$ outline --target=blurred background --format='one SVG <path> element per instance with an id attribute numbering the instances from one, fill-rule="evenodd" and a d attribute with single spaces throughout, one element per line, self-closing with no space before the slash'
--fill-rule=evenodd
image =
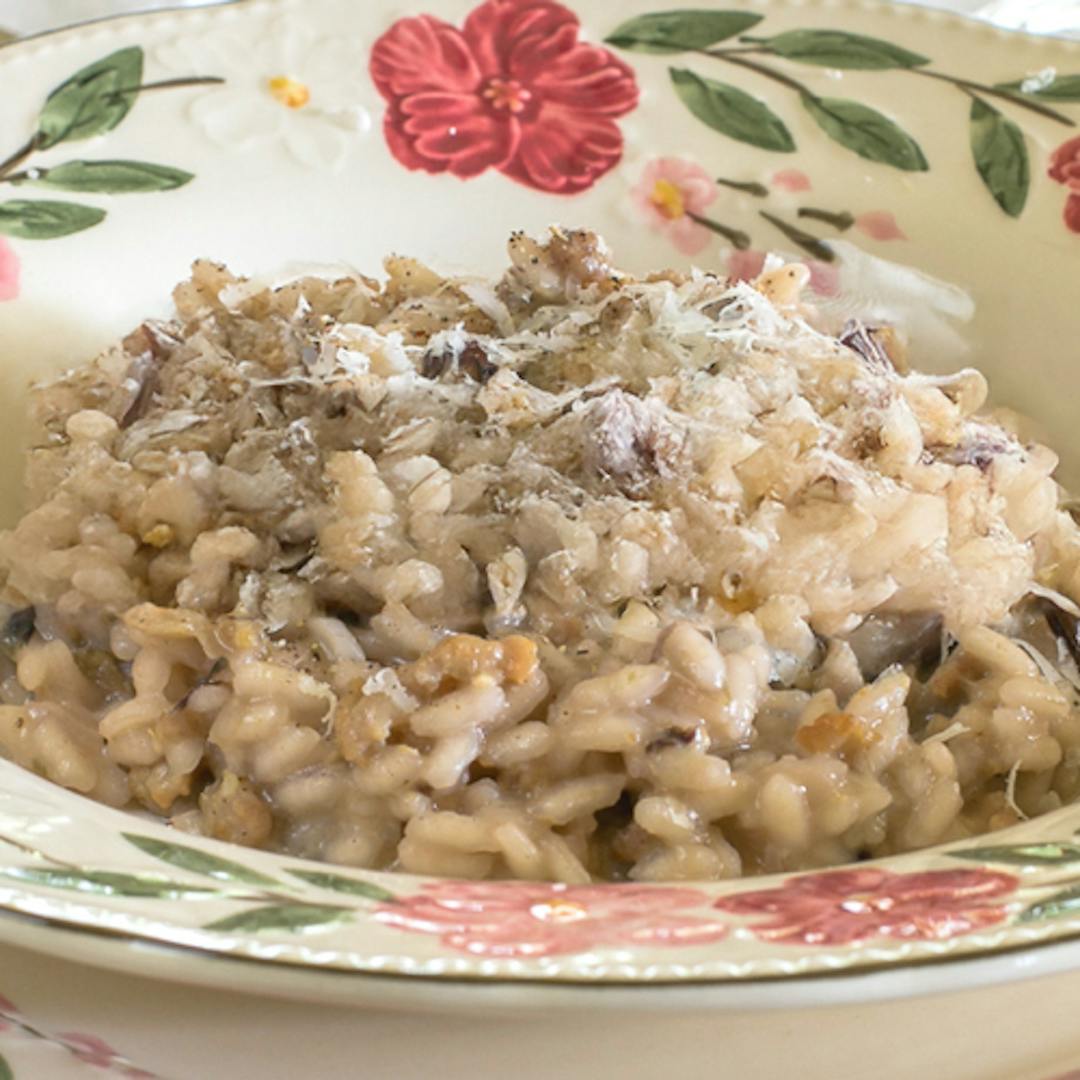
<path id="1" fill-rule="evenodd" d="M 15 36 L 34 34 L 65 25 L 122 13 L 163 8 L 190 7 L 223 0 L 0 0 L 0 30 Z M 952 10 L 985 18 L 1002 26 L 1040 33 L 1057 33 L 1080 37 L 1080 0 L 895 0 Z"/>

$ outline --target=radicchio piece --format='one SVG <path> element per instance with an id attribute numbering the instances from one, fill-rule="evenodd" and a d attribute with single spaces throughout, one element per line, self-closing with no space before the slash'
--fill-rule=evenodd
<path id="1" fill-rule="evenodd" d="M 677 431 L 655 404 L 619 389 L 612 389 L 590 404 L 586 414 L 585 464 L 599 475 L 609 478 L 625 493 L 634 494 L 641 490 L 652 477 L 670 475 L 673 457 L 678 453 L 680 442 Z"/>
<path id="2" fill-rule="evenodd" d="M 26 644 L 34 634 L 36 619 L 36 612 L 33 605 L 13 611 L 10 615 L 0 631 L 0 644 L 9 648 L 16 648 Z"/>
<path id="3" fill-rule="evenodd" d="M 997 456 L 1009 451 L 1009 444 L 1005 439 L 988 432 L 967 439 L 956 445 L 930 444 L 925 448 L 924 457 L 930 462 L 940 462 L 956 467 L 964 465 L 974 466 L 984 473 L 988 472 Z"/>
<path id="4" fill-rule="evenodd" d="M 842 344 L 858 354 L 872 366 L 884 370 L 891 370 L 894 366 L 889 354 L 877 336 L 878 328 L 867 326 L 857 319 L 849 319 L 837 340 Z"/>
<path id="5" fill-rule="evenodd" d="M 1061 607 L 1048 598 L 1040 597 L 1038 601 L 1050 630 L 1057 639 L 1061 641 L 1075 664 L 1080 670 L 1080 622 L 1075 615 Z"/>
<path id="6" fill-rule="evenodd" d="M 144 416 L 151 404 L 154 396 L 160 388 L 160 375 L 157 362 L 149 352 L 134 359 L 125 374 L 125 384 L 131 384 L 132 393 L 127 405 L 117 422 L 120 429 L 126 429 Z"/>
<path id="7" fill-rule="evenodd" d="M 160 387 L 159 363 L 167 358 L 180 341 L 165 324 L 147 320 L 123 339 L 124 351 L 133 358 L 125 376 L 125 385 L 130 386 L 131 395 L 127 404 L 117 421 L 121 430 L 129 427 L 146 413 Z"/>
<path id="8" fill-rule="evenodd" d="M 467 376 L 474 381 L 482 384 L 487 382 L 498 370 L 497 365 L 490 361 L 484 348 L 474 340 L 468 342 L 463 348 L 458 358 L 458 368 Z"/>
<path id="9" fill-rule="evenodd" d="M 490 360 L 486 351 L 480 343 L 470 339 L 455 356 L 455 351 L 451 346 L 447 346 L 438 351 L 429 349 L 423 356 L 420 364 L 420 373 L 423 377 L 434 380 L 439 379 L 451 370 L 456 359 L 457 369 L 470 380 L 484 384 L 497 372 L 498 366 Z"/>
<path id="10" fill-rule="evenodd" d="M 420 366 L 420 374 L 425 378 L 434 380 L 439 378 L 448 371 L 453 361 L 453 351 L 447 347 L 438 351 L 429 350 L 423 355 Z"/>

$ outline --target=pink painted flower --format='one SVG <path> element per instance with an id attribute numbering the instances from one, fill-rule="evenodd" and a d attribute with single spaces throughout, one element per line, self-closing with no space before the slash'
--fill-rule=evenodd
<path id="1" fill-rule="evenodd" d="M 589 188 L 621 159 L 623 139 L 615 120 L 637 106 L 638 90 L 632 70 L 607 49 L 579 41 L 580 22 L 572 12 L 552 0 L 488 0 L 472 11 L 461 30 L 431 15 L 400 19 L 375 43 L 370 62 L 371 77 L 388 104 L 383 131 L 392 154 L 408 168 L 471 178 L 492 167 L 524 184 L 546 192 L 572 194 Z"/>
<path id="2" fill-rule="evenodd" d="M 754 249 L 745 250 L 733 250 L 727 257 L 726 266 L 729 277 L 735 280 L 746 281 L 754 281 L 762 272 L 767 256 L 766 252 Z"/>
<path id="3" fill-rule="evenodd" d="M 782 190 L 794 193 L 811 190 L 812 184 L 806 173 L 796 169 L 786 169 L 777 172 L 772 177 L 773 186 Z"/>
<path id="4" fill-rule="evenodd" d="M 726 267 L 728 275 L 731 279 L 743 281 L 754 281 L 763 271 L 768 253 L 756 249 L 734 250 L 727 256 Z M 810 272 L 809 289 L 821 296 L 834 297 L 840 293 L 840 278 L 839 271 L 835 265 L 820 260 L 808 259 L 803 262 Z"/>
<path id="5" fill-rule="evenodd" d="M 628 945 L 653 946 L 694 945 L 721 940 L 727 934 L 727 926 L 714 916 L 685 914 L 688 909 L 700 909 L 705 897 L 695 889 L 623 885 L 577 886 L 561 884 L 499 882 L 495 883 L 437 882 L 426 884 L 418 894 L 378 907 L 374 917 L 384 924 L 411 931 L 440 935 L 443 945 L 478 956 L 531 958 L 581 952 L 597 947 Z"/>
<path id="6" fill-rule="evenodd" d="M 865 234 L 878 241 L 907 240 L 908 238 L 896 221 L 895 217 L 891 212 L 883 210 L 865 212 L 855 217 L 854 222 L 855 227 Z"/>
<path id="7" fill-rule="evenodd" d="M 104 1041 L 95 1036 L 76 1033 L 65 1033 L 58 1036 L 58 1040 L 68 1049 L 75 1058 L 86 1064 L 104 1069 L 110 1069 L 134 1080 L 157 1080 L 154 1074 L 132 1066 L 127 1060 Z"/>
<path id="8" fill-rule="evenodd" d="M 639 182 L 632 191 L 633 198 L 654 230 L 665 232 L 679 251 L 689 255 L 697 254 L 705 248 L 713 236 L 708 228 L 696 220 L 717 197 L 717 185 L 703 168 L 691 162 L 676 158 L 657 158 L 647 165 Z"/>
<path id="9" fill-rule="evenodd" d="M 18 1018 L 19 1014 L 18 1010 L 15 1004 L 1 994 L 0 997 L 0 1034 L 12 1028 L 12 1021 Z"/>
<path id="10" fill-rule="evenodd" d="M 904 874 L 876 869 L 853 869 L 792 877 L 780 887 L 739 893 L 716 901 L 715 908 L 732 914 L 769 916 L 751 928 L 760 940 L 788 944 L 843 945 L 873 937 L 928 940 L 943 940 L 998 924 L 1008 915 L 1003 905 L 987 902 L 1012 894 L 1018 879 L 1008 874 L 978 870 L 946 870 Z"/>
<path id="11" fill-rule="evenodd" d="M 5 239 L 0 236 L 0 302 L 17 299 L 20 289 L 20 262 L 15 252 Z"/>
<path id="12" fill-rule="evenodd" d="M 825 297 L 834 297 L 840 294 L 840 273 L 835 264 L 812 259 L 805 262 L 810 272 L 809 287 L 815 294 Z"/>

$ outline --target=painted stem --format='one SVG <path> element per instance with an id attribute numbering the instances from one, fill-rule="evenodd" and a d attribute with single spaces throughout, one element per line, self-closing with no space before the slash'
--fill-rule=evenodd
<path id="1" fill-rule="evenodd" d="M 983 84 L 977 82 L 922 68 L 904 69 L 921 76 L 949 83 L 970 94 L 974 91 L 1012 103 L 1068 127 L 1076 127 L 1076 122 L 1069 117 L 1043 104 L 1028 99 L 1011 91 Z"/>
<path id="2" fill-rule="evenodd" d="M 835 256 L 831 249 L 817 237 L 785 221 L 766 211 L 760 210 L 759 215 L 771 224 L 792 241 L 813 257 L 824 262 L 834 262 Z"/>
<path id="3" fill-rule="evenodd" d="M 226 79 L 216 76 L 195 76 L 170 79 L 115 91 L 108 96 L 113 99 L 145 91 L 224 83 Z M 9 175 L 27 160 L 40 148 L 42 136 L 40 132 L 36 132 L 25 144 L 0 163 L 0 180 L 8 179 L 16 182 L 31 178 L 24 174 L 19 174 L 17 178 L 13 178 Z"/>
<path id="4" fill-rule="evenodd" d="M 1018 92 L 985 84 L 921 67 L 909 67 L 901 69 L 910 73 L 948 83 L 962 89 L 978 92 L 1004 100 L 1068 127 L 1075 127 L 1077 123 L 1073 119 L 1044 104 L 1031 100 Z M 809 93 L 802 85 L 775 70 L 754 62 L 745 60 L 745 55 L 756 53 L 776 56 L 768 47 L 767 40 L 743 36 L 742 41 L 762 43 L 743 48 L 704 50 L 705 54 L 720 59 L 725 59 L 765 75 L 803 93 Z"/>
<path id="5" fill-rule="evenodd" d="M 191 77 L 182 77 L 143 84 L 133 87 L 116 90 L 107 96 L 111 99 L 121 97 L 152 90 L 177 88 L 201 85 L 223 84 L 226 79 L 216 76 L 195 76 Z"/>
<path id="6" fill-rule="evenodd" d="M 734 229 L 688 210 L 686 215 L 697 223 L 713 232 L 726 238 L 737 250 L 747 250 L 751 245 L 751 239 L 748 234 L 740 230 Z"/>
<path id="7" fill-rule="evenodd" d="M 0 843 L 14 848 L 38 862 L 42 862 L 80 874 L 91 872 L 87 867 L 46 853 L 9 836 L 0 836 Z M 294 903 L 303 906 L 306 902 L 290 895 L 265 889 L 238 891 L 230 891 L 228 883 L 217 881 L 221 887 L 218 892 L 223 900 L 243 900 L 269 902 Z"/>
<path id="8" fill-rule="evenodd" d="M 706 55 L 760 74 L 813 100 L 818 100 L 818 96 L 797 80 L 773 68 L 755 61 L 747 60 L 743 54 L 722 50 L 700 50 Z"/>
<path id="9" fill-rule="evenodd" d="M 35 133 L 25 144 L 0 163 L 0 178 L 4 178 L 28 159 L 40 147 L 40 133 Z"/>
<path id="10" fill-rule="evenodd" d="M 71 862 L 48 855 L 40 850 L 13 838 L 7 835 L 0 837 L 0 843 L 15 848 L 21 852 L 37 860 L 41 860 L 63 868 L 77 872 L 84 872 L 85 868 Z"/>
<path id="11" fill-rule="evenodd" d="M 768 189 L 763 183 L 748 181 L 739 181 L 728 179 L 721 177 L 716 177 L 716 183 L 723 186 L 758 197 L 767 197 L 769 193 Z"/>
<path id="12" fill-rule="evenodd" d="M 821 221 L 832 226 L 843 233 L 854 225 L 855 219 L 849 211 L 834 212 L 812 207 L 800 207 L 797 212 L 797 217 Z"/>
<path id="13" fill-rule="evenodd" d="M 5 175 L 0 175 L 0 183 L 4 183 L 19 184 L 44 179 L 48 174 L 50 170 L 44 168 L 38 169 L 34 167 Z"/>

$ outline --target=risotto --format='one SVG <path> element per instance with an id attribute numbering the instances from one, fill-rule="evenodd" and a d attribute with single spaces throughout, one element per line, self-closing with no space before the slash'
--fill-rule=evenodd
<path id="1" fill-rule="evenodd" d="M 118 807 L 140 806 L 193 833 L 344 864 L 468 878 L 702 880 L 837 864 L 970 836 L 1054 809 L 1080 794 L 1079 533 L 1051 476 L 1057 459 L 982 413 L 987 383 L 975 369 L 934 377 L 908 370 L 896 332 L 855 323 L 826 334 L 800 298 L 806 270 L 784 265 L 747 284 L 704 273 L 620 274 L 594 234 L 554 231 L 545 242 L 512 236 L 509 269 L 497 283 L 445 278 L 409 258 L 389 258 L 385 284 L 358 276 L 261 287 L 204 261 L 175 293 L 175 320 L 145 323 L 95 361 L 33 391 L 28 513 L 0 539 L 0 753 L 57 783 Z"/>

